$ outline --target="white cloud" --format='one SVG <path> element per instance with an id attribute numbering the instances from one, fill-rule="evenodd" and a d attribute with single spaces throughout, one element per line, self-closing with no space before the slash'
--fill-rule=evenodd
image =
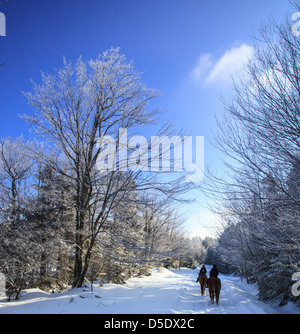
<path id="1" fill-rule="evenodd" d="M 234 78 L 238 75 L 242 75 L 243 72 L 246 65 L 254 54 L 254 49 L 251 45 L 243 44 L 238 47 L 234 47 L 226 51 L 221 58 L 216 61 L 212 60 L 212 54 L 204 54 L 200 56 L 197 65 L 192 72 L 191 76 L 194 82 L 198 83 L 201 82 L 211 85 L 212 84 L 226 84 L 231 83 L 232 78 Z"/>
<path id="2" fill-rule="evenodd" d="M 192 79 L 196 82 L 201 82 L 203 78 L 207 75 L 213 64 L 213 62 L 212 58 L 210 54 L 201 54 L 199 58 L 196 66 L 193 70 L 191 74 Z"/>

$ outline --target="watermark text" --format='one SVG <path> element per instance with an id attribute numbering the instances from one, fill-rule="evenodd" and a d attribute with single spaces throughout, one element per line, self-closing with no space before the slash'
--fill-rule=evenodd
<path id="1" fill-rule="evenodd" d="M 298 37 L 300 36 L 300 29 L 299 31 L 300 23 L 300 12 L 295 12 L 292 16 L 292 21 L 298 21 L 292 25 L 292 32 L 293 36 Z"/>
<path id="2" fill-rule="evenodd" d="M 6 36 L 6 17 L 4 13 L 0 12 L 0 36 Z"/>
<path id="3" fill-rule="evenodd" d="M 182 138 L 179 136 L 174 136 L 170 138 L 167 136 L 152 136 L 150 142 L 144 136 L 135 136 L 129 139 L 126 127 L 119 130 L 119 137 L 116 139 L 110 136 L 101 136 L 98 142 L 98 147 L 100 151 L 97 161 L 97 167 L 100 172 L 115 171 L 125 172 L 131 170 L 131 171 L 156 172 L 186 172 L 186 181 L 194 183 L 203 181 L 204 175 L 204 137 L 198 137 L 186 136 Z"/>

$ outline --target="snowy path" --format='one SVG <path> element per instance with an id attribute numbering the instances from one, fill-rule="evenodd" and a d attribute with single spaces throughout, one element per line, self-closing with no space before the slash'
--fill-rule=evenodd
<path id="1" fill-rule="evenodd" d="M 0 300 L 0 314 L 12 313 L 55 314 L 129 314 L 267 314 L 290 313 L 300 313 L 299 309 L 292 305 L 282 308 L 269 305 L 258 300 L 256 286 L 244 284 L 236 277 L 221 275 L 222 287 L 219 306 L 210 302 L 207 289 L 205 297 L 200 295 L 200 286 L 195 282 L 198 270 L 183 269 L 170 271 L 166 269 L 153 270 L 153 276 L 129 279 L 125 285 L 106 284 L 102 287 L 94 286 L 94 293 L 86 288 L 79 289 L 52 294 L 47 294 L 37 289 L 24 291 L 21 300 L 7 303 L 4 299 Z"/>

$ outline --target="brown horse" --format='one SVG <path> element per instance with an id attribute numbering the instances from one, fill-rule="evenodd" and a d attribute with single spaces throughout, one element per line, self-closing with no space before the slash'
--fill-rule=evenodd
<path id="1" fill-rule="evenodd" d="M 214 299 L 216 299 L 217 306 L 219 303 L 219 297 L 221 289 L 221 283 L 220 279 L 216 277 L 212 277 L 209 281 L 208 286 L 209 290 L 210 298 L 212 302 L 213 303 L 214 303 Z"/>
<path id="2" fill-rule="evenodd" d="M 205 275 L 201 275 L 203 276 L 199 276 L 197 282 L 199 282 L 201 287 L 201 295 L 204 296 L 205 294 L 205 289 L 207 282 L 207 276 Z"/>
<path id="3" fill-rule="evenodd" d="M 205 275 L 200 275 L 202 276 L 199 275 L 197 279 L 196 283 L 198 282 L 200 283 L 201 291 L 201 296 L 204 296 L 205 294 L 205 288 L 207 281 L 207 276 Z"/>

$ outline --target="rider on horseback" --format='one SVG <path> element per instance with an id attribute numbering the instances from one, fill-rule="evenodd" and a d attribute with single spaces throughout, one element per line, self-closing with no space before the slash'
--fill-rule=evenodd
<path id="1" fill-rule="evenodd" d="M 219 273 L 219 272 L 216 265 L 213 265 L 213 267 L 210 272 L 210 278 L 213 277 L 218 277 Z"/>
<path id="2" fill-rule="evenodd" d="M 207 288 L 208 286 L 209 280 L 213 277 L 218 277 L 219 273 L 219 270 L 218 270 L 216 265 L 214 263 L 213 267 L 210 272 L 210 277 L 208 279 L 207 284 Z"/>
<path id="3" fill-rule="evenodd" d="M 196 282 L 198 282 L 200 277 L 206 275 L 207 271 L 204 264 L 203 263 L 202 269 L 201 267 L 200 271 L 198 275 L 198 278 Z"/>
<path id="4" fill-rule="evenodd" d="M 219 303 L 219 300 L 221 288 L 221 280 L 218 278 L 219 272 L 216 265 L 213 265 L 213 267 L 210 272 L 210 277 L 207 284 L 208 285 L 210 298 L 213 304 L 214 302 L 215 299 L 218 306 Z"/>

